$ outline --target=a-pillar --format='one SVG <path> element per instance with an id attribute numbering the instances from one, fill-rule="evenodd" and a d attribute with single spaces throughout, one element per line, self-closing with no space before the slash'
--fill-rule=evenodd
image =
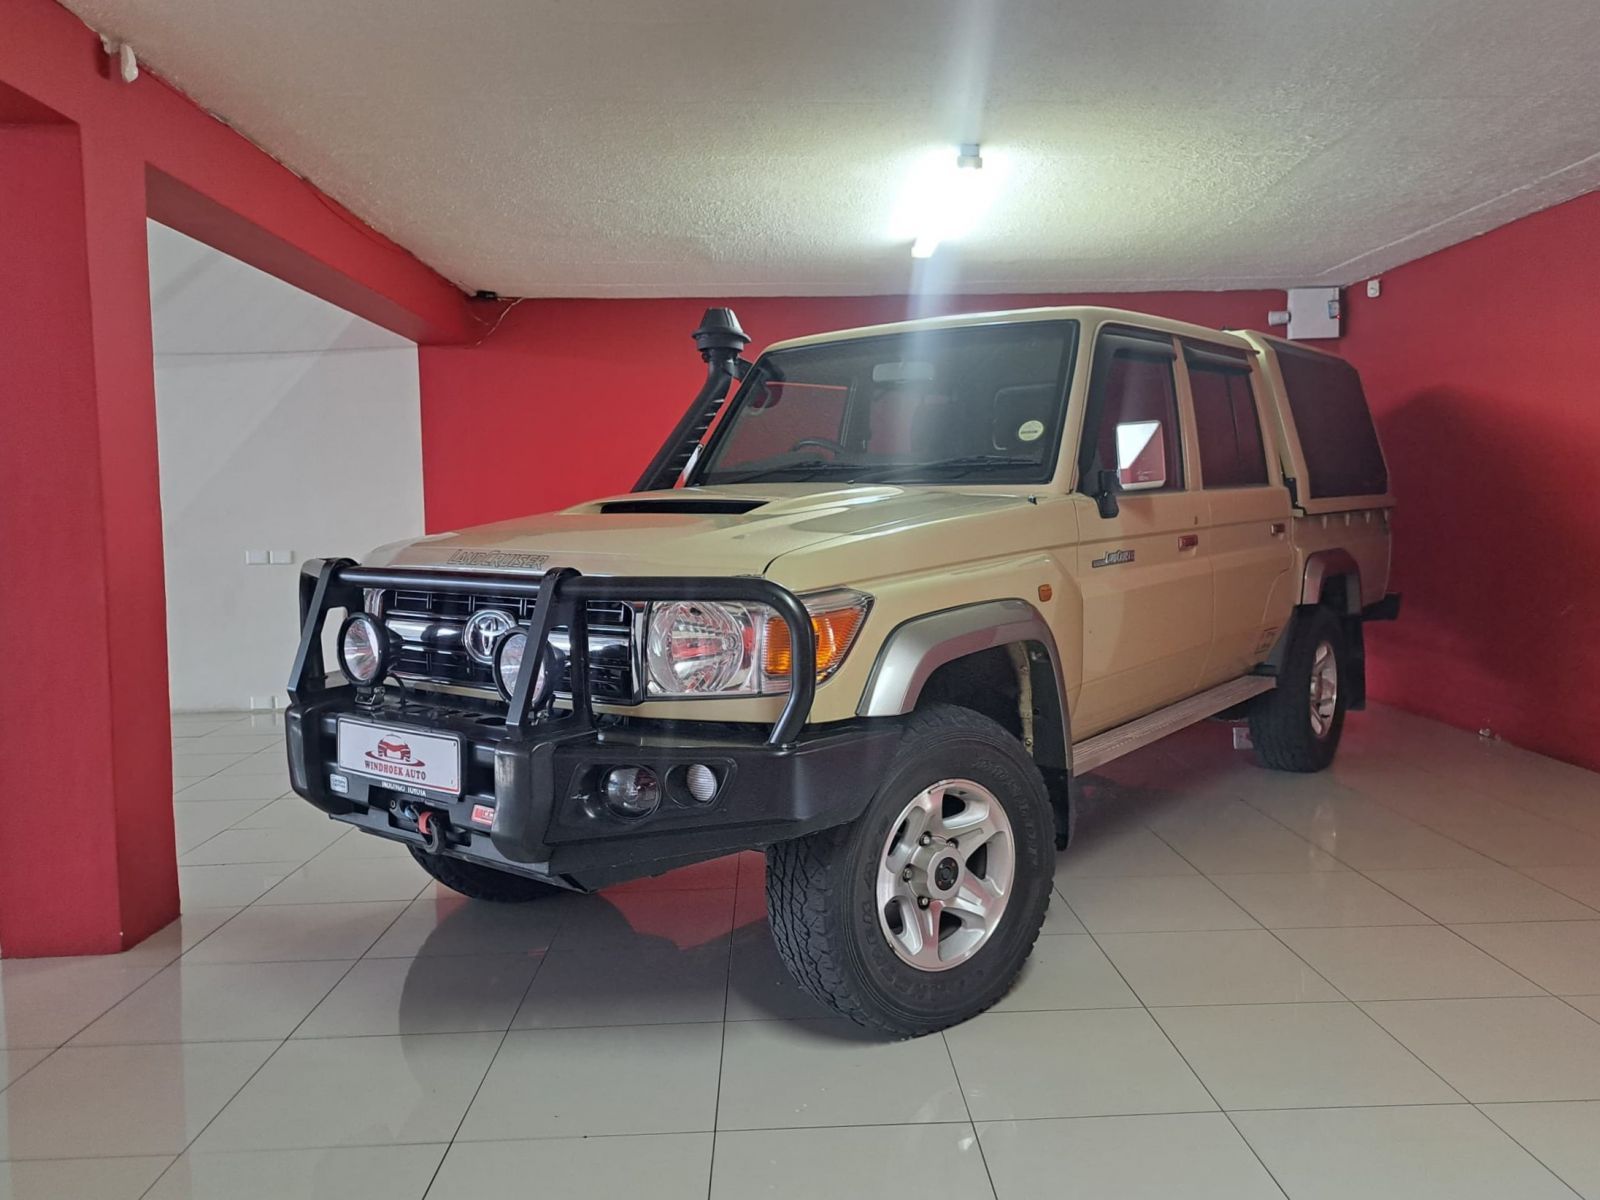
<path id="1" fill-rule="evenodd" d="M 20 93 L 0 84 L 0 623 L 5 649 L 0 668 L 0 956 L 17 957 L 112 953 L 132 946 L 178 916 L 178 895 L 173 826 L 162 546 L 145 228 L 145 162 L 108 139 L 96 137 Z"/>

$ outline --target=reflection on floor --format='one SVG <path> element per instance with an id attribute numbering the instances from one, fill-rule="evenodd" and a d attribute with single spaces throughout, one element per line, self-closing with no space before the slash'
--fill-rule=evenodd
<path id="1" fill-rule="evenodd" d="M 745 854 L 589 897 L 562 896 L 520 907 L 477 906 L 430 885 L 402 849 L 328 821 L 287 792 L 278 733 L 270 718 L 178 717 L 175 806 L 185 911 L 182 922 L 119 958 L 4 962 L 0 979 L 0 1198 L 455 1198 L 518 1194 L 723 1198 L 884 1196 L 914 1180 L 954 1196 L 1411 1197 L 1600 1197 L 1600 777 L 1389 710 L 1353 716 L 1337 767 L 1314 778 L 1266 773 L 1229 749 L 1226 729 L 1208 724 L 1112 767 L 1092 788 L 1075 847 L 1061 858 L 1050 919 L 1021 984 L 995 1011 L 941 1036 L 885 1045 L 825 1015 L 788 983 L 766 932 L 760 855 Z"/>

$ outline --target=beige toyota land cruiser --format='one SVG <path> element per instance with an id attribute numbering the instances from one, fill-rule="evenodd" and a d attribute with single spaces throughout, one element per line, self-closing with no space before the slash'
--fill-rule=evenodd
<path id="1" fill-rule="evenodd" d="M 337 819 L 405 844 L 426 872 L 469 897 L 506 902 L 593 888 L 753 847 L 767 852 L 769 914 L 777 945 L 800 986 L 839 1013 L 896 1036 L 929 1033 L 983 1011 L 1010 988 L 1044 921 L 1056 851 L 1072 837 L 1077 779 L 1124 753 L 1218 713 L 1247 720 L 1259 761 L 1278 770 L 1317 771 L 1333 759 L 1346 710 L 1364 701 L 1363 622 L 1397 615 L 1398 597 L 1388 593 L 1392 494 L 1358 373 L 1342 359 L 1278 340 L 1101 308 L 1056 308 L 931 319 L 791 340 L 746 363 L 744 335 L 730 310 L 712 308 L 694 336 L 708 369 L 705 386 L 632 492 L 550 514 L 380 548 L 364 562 L 312 561 L 302 576 L 302 637 L 289 688 L 288 759 L 294 790 Z M 325 628 L 339 664 L 324 664 Z"/>

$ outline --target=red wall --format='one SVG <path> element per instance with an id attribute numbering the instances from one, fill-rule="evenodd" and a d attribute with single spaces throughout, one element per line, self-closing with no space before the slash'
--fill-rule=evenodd
<path id="1" fill-rule="evenodd" d="M 8 785 L 0 797 L 0 948 L 6 957 L 113 952 L 133 945 L 178 915 L 178 890 L 172 819 L 164 589 L 147 259 L 147 214 L 408 336 L 459 340 L 480 330 L 457 288 L 345 213 L 320 193 L 146 71 L 131 85 L 113 76 L 97 35 L 52 0 L 0 0 L 0 564 L 0 612 L 25 623 L 45 605 L 67 635 L 32 627 L 16 644 L 0 683 L 0 752 Z M 41 804 L 60 817 L 61 835 L 41 825 Z"/>
<path id="2" fill-rule="evenodd" d="M 909 301 L 903 295 L 874 297 L 610 300 L 526 300 L 510 310 L 499 328 L 476 347 L 423 347 L 420 352 L 425 500 L 428 528 L 434 531 L 549 510 L 630 488 L 698 389 L 705 373 L 690 337 L 708 304 L 729 303 L 752 338 L 752 349 L 793 336 L 907 318 Z M 957 296 L 931 302 L 931 312 L 979 311 L 1067 303 L 1104 303 L 1217 326 L 1263 326 L 1269 309 L 1282 305 L 1282 292 L 1124 294 L 1115 296 Z"/>
<path id="3" fill-rule="evenodd" d="M 1600 193 L 1593 193 L 1388 272 L 1377 300 L 1356 286 L 1347 293 L 1348 331 L 1337 347 L 1359 367 L 1375 408 L 1400 503 L 1396 520 L 1394 583 L 1406 593 L 1402 621 L 1371 629 L 1374 695 L 1470 730 L 1486 727 L 1512 743 L 1600 769 L 1600 502 L 1594 489 L 1600 481 Z"/>

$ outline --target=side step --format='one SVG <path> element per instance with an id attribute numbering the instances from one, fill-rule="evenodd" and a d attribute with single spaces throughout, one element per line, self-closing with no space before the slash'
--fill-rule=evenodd
<path id="1" fill-rule="evenodd" d="M 1074 744 L 1072 748 L 1072 774 L 1081 775 L 1275 687 L 1276 678 L 1251 675 L 1241 677 Z"/>

